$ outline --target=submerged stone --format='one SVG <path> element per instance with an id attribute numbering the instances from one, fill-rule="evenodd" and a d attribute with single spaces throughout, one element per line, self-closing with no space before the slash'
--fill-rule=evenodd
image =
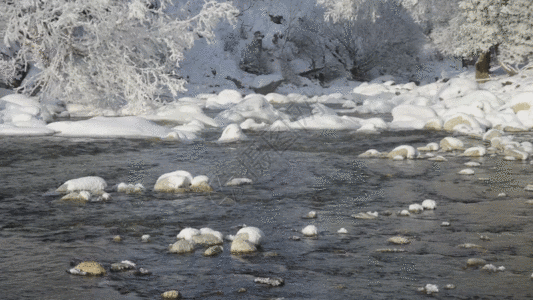
<path id="1" fill-rule="evenodd" d="M 89 262 L 82 262 L 73 268 L 80 271 L 80 273 L 76 275 L 87 275 L 98 276 L 105 275 L 106 273 L 105 268 L 104 270 L 103 266 L 96 262 L 92 261 L 87 261 Z M 71 272 L 71 274 L 75 274 L 73 273 Z"/>

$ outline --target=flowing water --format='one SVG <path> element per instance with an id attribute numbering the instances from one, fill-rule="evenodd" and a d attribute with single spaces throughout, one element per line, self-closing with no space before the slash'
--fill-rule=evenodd
<path id="1" fill-rule="evenodd" d="M 469 159 L 448 153 L 448 162 L 417 160 L 360 159 L 357 155 L 371 148 L 386 151 L 403 144 L 418 146 L 442 139 L 445 134 L 420 131 L 391 132 L 374 135 L 329 131 L 314 132 L 296 131 L 283 133 L 248 133 L 249 141 L 223 145 L 215 143 L 220 132 L 206 132 L 203 141 L 188 144 L 153 140 L 100 139 L 45 137 L 0 139 L 0 299 L 160 299 L 161 292 L 178 289 L 185 299 L 420 299 L 429 297 L 416 289 L 429 283 L 439 285 L 439 292 L 431 296 L 437 299 L 529 299 L 533 297 L 533 282 L 530 278 L 533 268 L 533 205 L 525 203 L 531 196 L 523 187 L 531 182 L 531 164 L 490 157 L 474 159 L 482 163 L 473 176 L 456 175 Z M 267 235 L 260 251 L 251 255 L 230 255 L 230 242 L 225 241 L 223 254 L 204 258 L 202 248 L 189 255 L 170 254 L 167 249 L 181 229 L 209 227 L 227 234 L 235 234 L 242 224 L 259 227 Z M 112 199 L 104 202 L 72 203 L 59 200 L 60 196 L 51 192 L 67 180 L 84 176 L 100 176 L 106 180 Z M 186 170 L 195 175 L 208 175 L 215 190 L 211 193 L 163 194 L 151 190 L 159 175 L 175 170 Z M 87 260 L 99 261 L 108 271 L 104 277 L 84 277 L 65 273 L 73 264 Z M 152 272 L 150 276 L 137 276 L 131 271 L 114 273 L 109 271 L 110 264 L 127 259 Z M 397 212 L 429 198 L 437 201 L 438 209 L 404 217 L 397 216 Z M 493 273 L 465 266 L 468 258 L 481 258 L 497 266 L 505 266 L 506 271 Z M 119 194 L 111 187 L 121 182 L 141 183 L 148 189 L 142 194 Z M 285 286 L 272 287 L 254 283 L 254 277 L 279 277 L 285 280 Z M 232 177 L 249 177 L 255 181 L 252 185 L 229 188 L 223 184 Z M 354 219 L 351 214 L 377 210 L 381 215 L 375 220 Z M 301 229 L 310 224 L 316 225 L 320 231 L 317 238 L 302 237 Z M 412 243 L 405 245 L 390 245 L 386 240 L 397 235 L 406 236 Z M 397 247 L 405 252 L 383 253 L 375 250 Z M 301 218 L 312 210 L 317 211 L 317 219 Z M 466 249 L 457 246 L 473 242 L 481 247 Z M 151 235 L 150 243 L 140 241 L 143 234 Z M 348 234 L 337 234 L 340 227 L 348 229 Z M 113 242 L 114 235 L 121 235 L 122 242 Z M 445 284 L 454 284 L 456 289 L 444 289 Z M 381 213 L 387 210 L 394 212 L 390 217 Z M 450 222 L 450 227 L 442 227 L 441 222 Z M 507 197 L 497 197 L 503 191 Z"/>

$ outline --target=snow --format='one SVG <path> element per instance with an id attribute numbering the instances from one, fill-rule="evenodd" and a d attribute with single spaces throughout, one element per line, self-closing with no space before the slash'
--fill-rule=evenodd
<path id="1" fill-rule="evenodd" d="M 158 121 L 171 121 L 182 124 L 188 123 L 196 121 L 209 126 L 217 127 L 216 122 L 211 118 L 205 115 L 201 108 L 197 105 L 193 104 L 184 104 L 179 102 L 175 102 L 161 107 L 150 114 L 144 114 L 140 116 L 149 120 Z"/>
<path id="2" fill-rule="evenodd" d="M 422 129 L 428 121 L 437 117 L 437 113 L 432 108 L 423 106 L 413 105 L 399 105 L 392 109 L 393 120 L 390 125 L 394 128 L 413 129 Z"/>
<path id="3" fill-rule="evenodd" d="M 189 241 L 192 240 L 192 237 L 198 235 L 202 234 L 200 230 L 188 227 L 189 228 L 182 229 L 180 232 L 177 236 L 178 239 L 184 239 Z"/>

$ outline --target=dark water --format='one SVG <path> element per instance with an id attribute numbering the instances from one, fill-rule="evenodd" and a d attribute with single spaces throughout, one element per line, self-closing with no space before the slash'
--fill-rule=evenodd
<path id="1" fill-rule="evenodd" d="M 435 162 L 426 160 L 396 161 L 377 159 L 358 159 L 357 155 L 371 148 L 386 151 L 403 144 L 418 146 L 442 139 L 445 135 L 420 131 L 383 133 L 379 135 L 361 135 L 335 131 L 249 134 L 250 141 L 227 145 L 214 144 L 220 132 L 204 133 L 205 141 L 188 144 L 151 140 L 36 138 L 1 138 L 0 143 L 0 299 L 160 299 L 161 292 L 178 289 L 185 299 L 420 299 L 431 297 L 438 299 L 528 299 L 533 297 L 533 239 L 532 205 L 524 203 L 532 197 L 522 187 L 533 182 L 529 163 L 503 161 L 498 156 L 475 159 L 483 163 L 472 177 L 456 175 L 469 159 L 447 154 L 449 162 Z M 169 254 L 167 249 L 181 229 L 187 227 L 209 227 L 227 234 L 235 234 L 241 224 L 259 227 L 267 235 L 260 252 L 252 255 L 237 256 L 229 254 L 230 242 L 225 242 L 223 255 L 204 258 L 202 248 L 189 255 Z M 70 179 L 92 175 L 104 177 L 113 198 L 107 202 L 67 203 L 48 193 Z M 160 174 L 184 169 L 195 175 L 208 175 L 216 191 L 210 194 L 193 193 L 178 195 L 160 194 L 151 190 Z M 65 270 L 80 260 L 96 260 L 108 270 L 105 277 L 84 277 L 67 274 Z M 128 259 L 154 273 L 149 276 L 136 276 L 131 272 L 109 273 L 110 264 Z M 437 201 L 437 210 L 400 218 L 396 212 L 429 198 Z M 505 272 L 490 273 L 474 268 L 466 268 L 467 258 L 482 258 L 497 266 L 505 266 Z M 116 193 L 111 187 L 121 182 L 141 183 L 148 189 L 144 194 L 130 195 Z M 256 276 L 284 278 L 285 286 L 275 288 L 253 283 Z M 254 179 L 254 185 L 231 188 L 222 186 L 229 178 L 241 176 Z M 375 220 L 358 220 L 351 217 L 354 213 L 394 211 L 392 216 L 380 216 Z M 310 224 L 317 225 L 321 233 L 316 239 L 302 237 L 301 229 Z M 408 237 L 412 242 L 404 246 L 389 245 L 387 239 L 396 235 Z M 428 296 L 416 290 L 429 283 L 439 285 L 439 293 Z M 401 248 L 406 252 L 382 253 L 375 251 L 382 248 Z M 464 249 L 456 246 L 472 242 L 482 248 Z M 317 219 L 302 219 L 312 209 L 318 212 Z M 141 243 L 142 234 L 151 234 L 151 243 Z M 345 236 L 335 232 L 342 226 L 349 231 Z M 120 244 L 112 241 L 115 234 L 124 238 Z M 454 284 L 456 289 L 444 290 L 445 284 Z M 451 222 L 451 227 L 440 227 L 443 221 Z M 301 236 L 301 241 L 290 240 L 291 236 Z M 489 236 L 489 241 L 481 240 L 480 235 Z M 497 197 L 503 191 L 508 197 Z M 490 178 L 480 182 L 479 177 Z"/>

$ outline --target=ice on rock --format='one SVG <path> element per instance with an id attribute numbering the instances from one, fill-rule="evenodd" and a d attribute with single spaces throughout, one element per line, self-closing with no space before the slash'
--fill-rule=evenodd
<path id="1" fill-rule="evenodd" d="M 356 214 L 352 215 L 353 218 L 367 220 L 372 220 L 377 218 L 378 217 L 378 213 L 376 212 L 372 212 L 368 211 L 370 212 L 363 212 Z"/>
<path id="2" fill-rule="evenodd" d="M 304 217 L 307 218 L 311 218 L 309 219 L 313 218 L 316 218 L 317 216 L 317 215 L 316 211 L 311 211 Z"/>
<path id="3" fill-rule="evenodd" d="M 432 210 L 436 209 L 436 201 L 429 199 L 427 199 L 422 202 L 422 207 L 427 210 Z"/>
<path id="4" fill-rule="evenodd" d="M 340 228 L 337 232 L 337 233 L 342 234 L 346 234 L 349 232 L 344 228 Z"/>
<path id="5" fill-rule="evenodd" d="M 440 146 L 443 151 L 449 151 L 458 150 L 462 150 L 464 146 L 463 142 L 460 140 L 456 138 L 450 137 L 446 137 L 440 141 Z"/>
<path id="6" fill-rule="evenodd" d="M 392 111 L 393 120 L 390 124 L 391 128 L 414 129 L 423 129 L 427 122 L 430 120 L 438 117 L 436 113 L 432 108 L 423 106 L 411 105 L 400 105 L 393 108 Z"/>
<path id="7" fill-rule="evenodd" d="M 483 146 L 475 146 L 477 147 L 473 147 L 466 149 L 462 155 L 462 156 L 475 157 L 479 157 L 484 156 L 487 152 L 485 147 Z"/>
<path id="8" fill-rule="evenodd" d="M 489 272 L 501 272 L 505 271 L 505 267 L 503 266 L 497 267 L 492 264 L 487 264 L 482 267 L 482 270 Z"/>
<path id="9" fill-rule="evenodd" d="M 463 165 L 470 167 L 479 167 L 481 164 L 478 162 L 471 161 L 466 163 Z"/>
<path id="10" fill-rule="evenodd" d="M 142 235 L 141 240 L 142 242 L 146 243 L 150 241 L 150 235 L 146 234 L 144 235 Z"/>
<path id="11" fill-rule="evenodd" d="M 419 154 L 417 150 L 413 147 L 408 145 L 403 145 L 395 148 L 390 152 L 386 155 L 388 156 L 386 157 L 393 158 L 396 156 L 400 156 L 404 158 L 411 159 L 417 158 Z"/>
<path id="12" fill-rule="evenodd" d="M 248 185 L 253 183 L 254 182 L 250 179 L 246 178 L 233 178 L 224 185 L 229 186 L 233 186 Z"/>
<path id="13" fill-rule="evenodd" d="M 264 236 L 264 234 L 259 228 L 255 227 L 245 227 L 243 228 L 242 228 L 237 232 L 236 237 L 240 235 L 241 234 L 246 234 L 247 236 L 246 240 L 254 245 L 260 245 Z"/>
<path id="14" fill-rule="evenodd" d="M 61 193 L 66 193 L 80 191 L 88 191 L 94 193 L 101 193 L 107 186 L 107 184 L 103 178 L 95 176 L 90 176 L 69 180 L 67 181 L 55 191 Z"/>
<path id="15" fill-rule="evenodd" d="M 239 141 L 247 139 L 247 137 L 242 131 L 240 127 L 236 124 L 231 124 L 226 127 L 222 133 L 222 134 L 218 141 L 223 143 L 227 143 Z"/>
<path id="16" fill-rule="evenodd" d="M 173 171 L 175 172 L 167 173 L 162 175 L 158 178 L 154 187 L 154 191 L 165 192 L 182 192 L 187 191 L 190 187 L 192 179 L 192 175 L 188 172 L 184 171 Z"/>
<path id="17" fill-rule="evenodd" d="M 424 207 L 422 205 L 418 204 L 411 204 L 409 207 L 409 212 L 416 213 L 421 213 L 424 209 Z"/>
<path id="18" fill-rule="evenodd" d="M 309 225 L 302 229 L 302 234 L 306 236 L 314 236 L 318 235 L 318 230 L 316 226 L 314 225 Z"/>
<path id="19" fill-rule="evenodd" d="M 51 129 L 60 133 L 59 135 L 64 136 L 103 137 L 126 137 L 145 138 L 150 137 L 165 138 L 172 130 L 166 127 L 158 125 L 142 117 L 129 116 L 127 117 L 95 117 L 87 120 L 77 121 L 68 121 L 56 122 L 48 124 L 47 128 Z"/>

